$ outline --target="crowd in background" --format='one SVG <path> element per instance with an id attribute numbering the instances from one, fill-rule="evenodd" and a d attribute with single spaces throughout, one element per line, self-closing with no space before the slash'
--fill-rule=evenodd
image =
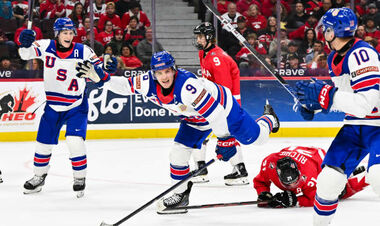
<path id="1" fill-rule="evenodd" d="M 327 69 L 327 56 L 330 51 L 326 45 L 320 30 L 317 26 L 320 19 L 329 8 L 350 7 L 350 0 L 281 0 L 280 17 L 281 24 L 277 25 L 276 12 L 276 0 L 215 0 L 217 4 L 218 11 L 243 35 L 259 54 L 265 56 L 267 62 L 277 67 L 277 62 L 281 62 L 279 66 L 283 69 Z M 94 0 L 93 6 L 94 16 L 94 49 L 97 55 L 101 57 L 106 53 L 116 55 L 119 62 L 118 69 L 148 69 L 152 52 L 152 32 L 149 16 L 142 10 L 139 0 Z M 89 15 L 90 8 L 88 0 L 36 0 L 34 11 L 33 29 L 36 33 L 36 39 L 53 38 L 52 25 L 57 17 L 70 17 L 77 26 L 77 35 L 73 41 L 90 45 L 91 41 L 91 27 Z M 18 37 L 21 31 L 26 28 L 28 2 L 24 0 L 0 0 L 0 70 L 31 69 L 38 70 L 42 66 L 37 59 L 31 64 L 27 64 L 20 59 L 17 53 L 18 43 Z M 372 0 L 354 0 L 354 10 L 358 17 L 359 25 L 357 30 L 356 37 L 365 40 L 380 52 L 380 33 L 378 26 L 380 19 L 380 1 Z M 219 24 L 218 33 L 218 44 L 238 63 L 243 75 L 245 71 L 258 68 L 261 66 L 228 30 Z M 200 0 L 186 0 L 190 4 L 194 4 L 202 21 L 212 21 L 212 14 L 206 11 Z M 280 61 L 278 60 L 277 47 L 279 43 L 281 47 Z M 156 43 L 156 51 L 164 50 L 160 44 Z M 276 29 L 280 26 L 279 35 Z M 155 2 L 160 5 L 160 0 Z"/>

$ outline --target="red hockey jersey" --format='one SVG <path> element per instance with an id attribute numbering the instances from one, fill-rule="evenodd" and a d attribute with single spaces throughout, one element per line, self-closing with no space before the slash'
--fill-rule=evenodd
<path id="1" fill-rule="evenodd" d="M 219 47 L 215 45 L 215 48 L 211 49 L 204 57 L 204 51 L 200 49 L 199 54 L 200 64 L 202 72 L 202 76 L 207 79 L 213 82 L 221 85 L 230 89 L 235 99 L 241 104 L 240 89 L 240 72 L 238 67 L 235 61 L 226 53 Z"/>

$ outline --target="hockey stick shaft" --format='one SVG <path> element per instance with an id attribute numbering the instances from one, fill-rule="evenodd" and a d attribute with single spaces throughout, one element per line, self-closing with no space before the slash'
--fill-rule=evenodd
<path id="1" fill-rule="evenodd" d="M 157 200 L 161 198 L 181 185 L 189 180 L 194 176 L 196 176 L 203 170 L 212 164 L 217 160 L 215 159 L 211 159 L 211 160 L 207 162 L 204 166 L 196 170 L 193 174 L 189 174 L 186 178 L 178 182 L 157 196 L 148 202 L 131 213 L 117 222 L 113 224 L 108 224 L 104 222 L 102 222 L 100 226 L 117 226 L 121 224 L 135 215 L 143 210 L 147 207 L 149 206 Z"/>
<path id="2" fill-rule="evenodd" d="M 215 8 L 210 0 L 202 0 L 203 4 L 216 16 L 223 25 L 226 28 L 248 49 L 252 54 L 264 67 L 270 74 L 278 80 L 278 81 L 287 91 L 294 99 L 298 101 L 298 99 L 292 91 L 291 87 L 290 86 L 281 76 L 277 74 L 273 67 L 259 54 L 257 52 L 248 42 L 233 26 L 233 25 L 224 18 L 221 15 L 216 8 Z"/>
<path id="3" fill-rule="evenodd" d="M 34 4 L 35 0 L 28 0 L 28 18 L 27 29 L 31 29 L 32 27 L 33 16 Z"/>
<path id="4" fill-rule="evenodd" d="M 244 202 L 239 202 L 221 203 L 207 204 L 188 206 L 184 206 L 173 208 L 168 209 L 168 210 L 172 210 L 189 209 L 196 209 L 213 208 L 222 207 L 241 206 L 250 205 L 263 204 L 267 204 L 267 202 L 257 201 L 242 201 Z"/>

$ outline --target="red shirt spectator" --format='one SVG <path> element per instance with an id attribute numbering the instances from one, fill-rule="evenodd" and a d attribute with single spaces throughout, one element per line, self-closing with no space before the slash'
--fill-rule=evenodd
<path id="1" fill-rule="evenodd" d="M 125 30 L 128 25 L 130 20 L 132 16 L 136 16 L 138 18 L 139 22 L 138 27 L 150 27 L 151 23 L 147 16 L 144 12 L 140 10 L 139 5 L 137 2 L 136 4 L 132 4 L 131 9 L 123 15 L 121 22 L 122 29 Z"/>
<path id="2" fill-rule="evenodd" d="M 94 20 L 97 19 L 99 19 L 101 15 L 106 13 L 106 4 L 103 3 L 103 0 L 95 0 L 95 2 L 93 4 Z M 89 14 L 90 10 L 90 6 L 88 6 L 87 11 Z"/>
<path id="3" fill-rule="evenodd" d="M 15 17 L 19 19 L 23 19 L 26 14 L 27 16 L 28 5 L 28 1 L 22 0 L 15 0 L 17 1 L 12 1 L 12 6 L 14 14 Z"/>
<path id="4" fill-rule="evenodd" d="M 99 33 L 98 36 L 97 40 L 104 45 L 105 45 L 110 42 L 114 35 L 112 27 L 113 27 L 112 22 L 110 21 L 106 21 L 105 27 L 104 31 Z"/>
<path id="5" fill-rule="evenodd" d="M 303 39 L 304 37 L 305 31 L 311 28 L 314 29 L 315 29 L 316 26 L 318 21 L 315 15 L 313 14 L 314 15 L 310 15 L 307 21 L 304 26 L 299 27 L 298 29 L 294 31 L 289 33 L 288 37 L 290 38 L 288 39 Z M 317 35 L 317 39 L 320 40 L 322 39 L 323 34 L 318 31 Z"/>
<path id="6" fill-rule="evenodd" d="M 111 2 L 108 2 L 106 8 L 106 13 L 101 15 L 98 24 L 98 29 L 101 31 L 103 31 L 105 26 L 105 22 L 107 21 L 111 21 L 114 27 L 112 28 L 115 29 L 121 28 L 121 22 L 120 17 L 116 14 L 115 13 L 115 3 Z"/>
<path id="7" fill-rule="evenodd" d="M 276 2 L 276 0 L 264 0 L 261 6 L 261 12 L 265 17 L 269 17 L 270 16 L 275 15 L 276 7 L 275 8 Z M 288 14 L 291 11 L 290 6 L 283 0 L 281 0 L 281 3 L 285 8 Z"/>
<path id="8" fill-rule="evenodd" d="M 14 38 L 14 42 L 18 45 L 22 44 L 19 41 L 19 37 L 22 30 L 27 29 L 27 21 L 26 19 L 22 27 L 18 28 L 15 32 Z M 42 32 L 41 32 L 40 28 L 37 27 L 33 25 L 32 28 L 36 33 L 36 40 L 39 40 L 43 38 Z"/>
<path id="9" fill-rule="evenodd" d="M 133 55 L 133 50 L 131 46 L 127 45 L 126 45 L 122 47 L 122 54 L 120 57 L 123 62 L 125 66 L 125 69 L 135 69 L 139 67 L 142 67 L 143 64 L 142 63 L 137 57 Z"/>
<path id="10" fill-rule="evenodd" d="M 266 28 L 267 24 L 267 19 L 262 15 L 260 15 L 259 10 L 257 5 L 253 4 L 251 5 L 250 5 L 248 10 L 245 14 L 245 15 L 247 22 L 247 26 L 251 28 L 255 31 L 257 31 Z"/>
<path id="11" fill-rule="evenodd" d="M 61 0 L 46 0 L 45 2 L 41 3 L 40 8 L 40 15 L 41 19 L 48 19 L 65 16 L 65 7 Z"/>
<path id="12" fill-rule="evenodd" d="M 136 16 L 132 16 L 129 22 L 129 25 L 126 27 L 125 32 L 125 41 L 135 47 L 138 45 L 139 41 L 143 40 L 145 37 L 145 28 L 143 27 L 138 27 L 138 19 Z"/>
<path id="13" fill-rule="evenodd" d="M 322 1 L 314 0 L 310 0 L 312 1 L 308 1 L 305 6 L 306 13 L 310 15 L 315 13 L 320 10 L 320 9 L 322 6 Z"/>
<path id="14" fill-rule="evenodd" d="M 217 9 L 221 15 L 227 12 L 227 10 L 228 12 L 227 7 L 230 2 L 231 1 L 222 0 L 218 0 L 217 5 Z"/>
<path id="15" fill-rule="evenodd" d="M 255 0 L 239 0 L 239 2 L 238 0 L 236 4 L 237 8 L 237 11 L 241 13 L 241 14 L 245 13 L 248 9 L 250 5 L 255 4 L 258 6 L 258 10 L 260 11 L 260 6 L 261 6 L 260 2 L 259 2 Z"/>
<path id="16" fill-rule="evenodd" d="M 86 33 L 90 28 L 90 18 L 88 17 L 87 16 L 84 20 L 84 26 L 77 29 L 77 36 L 75 36 L 73 41 L 79 43 L 83 43 L 86 39 Z M 97 27 L 93 27 L 94 35 L 95 39 L 98 40 L 98 32 L 96 28 Z"/>

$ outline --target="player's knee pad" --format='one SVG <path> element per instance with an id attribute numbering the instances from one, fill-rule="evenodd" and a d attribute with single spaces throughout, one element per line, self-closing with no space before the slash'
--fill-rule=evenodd
<path id="1" fill-rule="evenodd" d="M 170 153 L 170 162 L 172 165 L 181 166 L 187 166 L 193 149 L 185 146 L 182 144 L 176 142 L 175 141 L 172 149 Z"/>
<path id="2" fill-rule="evenodd" d="M 68 146 L 70 153 L 70 158 L 73 158 L 78 156 L 82 156 L 86 155 L 86 149 L 83 138 L 78 136 L 67 136 L 66 138 L 66 142 Z"/>
<path id="3" fill-rule="evenodd" d="M 343 190 L 344 189 L 347 182 L 347 177 L 344 173 L 340 172 L 336 169 L 333 168 L 326 165 L 318 176 L 317 183 L 317 195 L 321 198 L 325 200 L 336 200 Z"/>
<path id="4" fill-rule="evenodd" d="M 52 149 L 54 145 L 45 144 L 38 142 L 36 142 L 35 150 L 36 150 L 35 152 L 42 155 L 50 155 L 52 153 Z"/>
<path id="5" fill-rule="evenodd" d="M 371 186 L 376 194 L 380 196 L 380 164 L 375 164 L 377 165 L 372 165 L 369 169 L 367 177 L 367 181 Z"/>

